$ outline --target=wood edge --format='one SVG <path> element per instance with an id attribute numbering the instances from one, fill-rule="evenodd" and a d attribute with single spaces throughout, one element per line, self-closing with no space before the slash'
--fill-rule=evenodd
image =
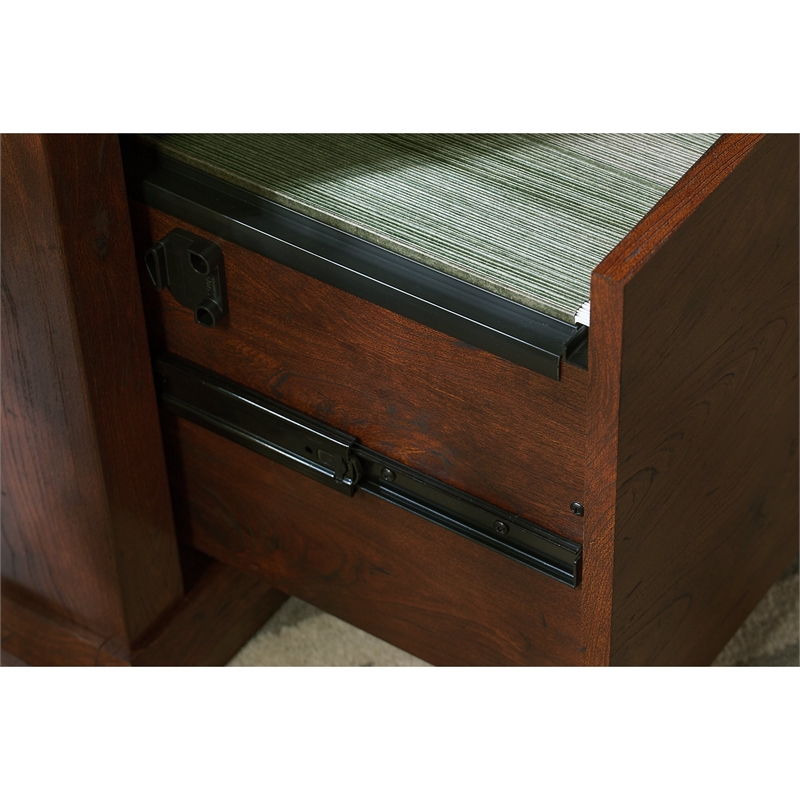
<path id="1" fill-rule="evenodd" d="M 124 644 L 112 638 L 106 638 L 65 618 L 40 603 L 24 589 L 8 580 L 2 580 L 2 604 L 0 608 L 0 621 L 2 629 L 2 648 L 5 654 L 25 665 L 34 666 L 125 666 L 129 664 L 129 654 Z"/>
<path id="2" fill-rule="evenodd" d="M 595 269 L 592 276 L 605 277 L 624 284 L 633 278 L 642 267 L 698 208 L 709 195 L 748 157 L 755 147 L 767 137 L 763 134 L 724 134 L 714 143 L 632 230 L 601 262 Z M 597 303 L 592 290 L 592 330 L 594 335 L 597 317 Z"/>
<path id="3" fill-rule="evenodd" d="M 592 329 L 592 345 L 589 350 L 589 383 L 584 495 L 586 499 L 582 564 L 582 663 L 589 667 L 610 664 L 617 469 L 622 340 L 623 287 L 602 274 L 592 275 L 591 291 L 597 311 Z"/>
<path id="4" fill-rule="evenodd" d="M 5 667 L 11 667 L 30 666 L 29 664 L 16 656 L 10 653 L 4 649 L 0 649 L 0 666 Z"/>
<path id="5" fill-rule="evenodd" d="M 131 654 L 122 642 L 103 637 L 69 620 L 41 604 L 23 588 L 6 579 L 2 583 L 2 602 L 1 609 L 3 666 L 214 666 L 226 664 L 288 597 L 270 586 L 260 578 L 215 562 L 205 572 L 191 591 L 164 615 Z"/>
<path id="6" fill-rule="evenodd" d="M 278 609 L 289 596 L 272 587 L 259 576 L 245 572 L 215 561 L 205 571 L 191 590 L 134 649 L 132 660 L 133 666 L 224 666 Z"/>
<path id="7" fill-rule="evenodd" d="M 81 321 L 77 311 L 80 301 L 68 270 L 61 269 L 60 277 L 70 322 L 69 333 L 78 370 L 78 379 L 88 418 L 91 422 L 88 433 L 91 440 L 91 447 L 106 486 L 110 483 L 97 426 L 95 403 L 87 362 L 86 335 L 79 330 Z M 67 140 L 69 135 L 35 134 L 44 159 L 48 166 L 46 177 L 52 188 L 51 198 L 56 219 L 59 223 L 58 243 L 60 248 L 60 259 L 63 266 L 69 263 L 69 255 L 62 206 L 67 189 L 62 186 L 60 193 L 56 191 L 56 172 L 59 166 L 59 158 L 54 142 Z M 130 643 L 131 620 L 121 579 L 120 550 L 111 521 L 112 511 L 108 495 L 104 493 L 100 501 L 106 523 L 101 535 L 107 540 L 112 557 L 110 567 L 113 572 L 116 587 L 115 598 L 119 605 L 120 620 L 124 626 L 126 645 Z M 129 665 L 129 646 L 125 646 L 125 665 Z M 95 665 L 91 661 L 87 666 Z"/>
<path id="8" fill-rule="evenodd" d="M 119 290 L 113 301 L 118 307 L 110 325 L 107 317 L 89 312 L 106 306 L 85 269 L 67 268 L 62 274 L 82 390 L 91 423 L 91 433 L 100 471 L 107 487 L 103 499 L 105 517 L 109 522 L 107 538 L 112 549 L 123 617 L 129 642 L 135 642 L 181 599 L 184 593 L 153 379 L 119 140 L 117 134 L 46 134 L 37 136 L 49 168 L 47 178 L 51 182 L 57 219 L 62 221 L 59 240 L 65 265 L 77 263 L 76 250 L 83 242 L 63 223 L 76 211 L 70 206 L 69 183 L 56 192 L 58 180 L 69 170 L 69 180 L 97 180 L 99 209 L 111 214 L 113 229 L 108 259 L 117 273 L 115 280 L 127 281 L 132 293 Z M 124 525 L 138 502 L 126 482 L 131 456 L 122 450 L 120 441 L 109 432 L 120 423 L 107 409 L 107 398 L 121 392 L 116 379 L 110 383 L 103 370 L 118 359 L 118 347 L 108 344 L 124 336 L 136 351 L 127 367 L 128 377 L 140 380 L 138 395 L 147 406 L 147 412 L 137 409 L 136 430 L 131 438 L 150 441 L 147 491 L 160 499 L 160 510 L 139 521 L 135 538 Z M 81 156 L 92 147 L 97 153 L 96 173 L 83 174 Z M 127 305 L 131 314 L 131 325 L 124 330 L 112 326 Z M 87 320 L 104 322 L 101 338 L 96 328 L 87 328 Z M 158 585 L 144 583 L 143 575 L 159 575 Z M 120 204 L 119 215 L 114 215 L 115 201 Z M 132 423 L 128 418 L 123 424 L 130 430 Z M 147 545 L 133 543 L 138 538 Z"/>

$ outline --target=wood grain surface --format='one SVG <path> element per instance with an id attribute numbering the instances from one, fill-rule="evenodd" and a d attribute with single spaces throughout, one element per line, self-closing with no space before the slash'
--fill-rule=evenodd
<path id="1" fill-rule="evenodd" d="M 273 588 L 258 576 L 218 563 L 212 563 L 199 578 L 197 582 L 161 624 L 142 640 L 132 655 L 133 666 L 224 666 L 289 597 Z"/>
<path id="2" fill-rule="evenodd" d="M 5 650 L 0 650 L 0 665 L 4 667 L 12 667 L 31 666 L 24 661 L 16 656 Z"/>
<path id="3" fill-rule="evenodd" d="M 587 372 L 566 364 L 560 382 L 526 370 L 181 222 L 160 212 L 132 204 L 140 266 L 145 248 L 177 226 L 214 240 L 224 251 L 231 314 L 211 331 L 195 323 L 192 312 L 176 303 L 167 290 L 157 294 L 151 285 L 145 287 L 145 306 L 152 343 L 358 437 L 365 445 L 556 532 L 580 540 L 583 521 L 569 510 L 573 500 L 582 502 Z"/>
<path id="4" fill-rule="evenodd" d="M 492 551 L 364 492 L 350 498 L 189 422 L 171 417 L 165 419 L 167 450 L 180 529 L 185 529 L 194 545 L 221 560 L 245 570 L 257 570 L 270 583 L 434 664 L 577 664 L 580 660 L 580 589 L 572 589 Z"/>
<path id="5" fill-rule="evenodd" d="M 595 275 L 592 285 L 593 323 L 591 327 L 591 345 L 589 349 L 590 409 L 587 422 L 586 487 L 587 510 L 582 559 L 583 589 L 582 625 L 583 631 L 584 663 L 588 665 L 608 665 L 610 660 L 616 497 L 618 446 L 618 424 L 620 400 L 619 370 L 621 365 L 623 304 L 622 295 L 611 282 L 597 280 Z"/>
<path id="6" fill-rule="evenodd" d="M 270 587 L 261 578 L 212 561 L 191 589 L 144 637 L 133 652 L 124 644 L 112 638 L 105 637 L 72 622 L 38 602 L 35 596 L 9 581 L 4 581 L 2 587 L 2 664 L 6 666 L 218 666 L 226 664 L 286 599 L 286 595 Z"/>
<path id="7" fill-rule="evenodd" d="M 638 664 L 708 664 L 798 550 L 797 438 L 798 374 L 798 140 L 796 136 L 723 137 L 655 211 L 598 269 L 593 277 L 588 500 L 600 513 L 587 520 L 584 562 L 585 597 L 584 624 L 587 663 Z"/>
<path id="8" fill-rule="evenodd" d="M 137 273 L 118 142 L 115 136 L 2 136 L 2 448 L 2 573 L 73 623 L 122 644 L 133 642 L 182 594 L 181 578 Z"/>
<path id="9" fill-rule="evenodd" d="M 129 652 L 125 643 L 117 637 L 106 637 L 71 621 L 39 602 L 34 595 L 4 579 L 2 586 L 2 600 L 1 617 L 3 664 L 21 666 L 127 666 L 129 662 Z"/>
<path id="10" fill-rule="evenodd" d="M 633 278 L 658 250 L 695 212 L 733 171 L 737 169 L 763 136 L 759 134 L 728 134 L 720 137 L 709 149 L 621 242 L 603 260 L 593 273 L 593 277 L 603 277 L 623 283 Z"/>

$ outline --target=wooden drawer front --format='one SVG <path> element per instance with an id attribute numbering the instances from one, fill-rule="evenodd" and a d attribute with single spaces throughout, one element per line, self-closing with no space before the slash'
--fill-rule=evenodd
<path id="1" fill-rule="evenodd" d="M 580 662 L 580 588 L 574 589 L 364 492 L 350 498 L 187 421 L 164 414 L 164 427 L 178 526 L 196 547 L 229 564 L 262 574 L 273 586 L 318 606 L 434 664 L 574 664 Z"/>
<path id="2" fill-rule="evenodd" d="M 230 313 L 211 331 L 195 323 L 191 310 L 177 304 L 167 289 L 157 294 L 142 267 L 143 289 L 151 343 L 358 437 L 364 445 L 560 534 L 581 540 L 583 519 L 570 512 L 570 503 L 583 500 L 587 372 L 565 364 L 560 382 L 531 372 L 200 230 L 156 210 L 132 204 L 140 266 L 146 248 L 178 226 L 216 242 L 224 251 Z"/>

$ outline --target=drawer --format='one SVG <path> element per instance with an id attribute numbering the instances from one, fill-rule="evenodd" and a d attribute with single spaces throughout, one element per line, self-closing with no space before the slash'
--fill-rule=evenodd
<path id="1" fill-rule="evenodd" d="M 179 304 L 169 291 L 156 292 L 143 268 L 145 312 L 153 351 L 173 355 L 357 438 L 361 445 L 572 541 L 581 542 L 583 521 L 569 507 L 583 498 L 587 371 L 568 364 L 557 381 L 472 346 L 248 250 L 155 209 L 134 202 L 131 207 L 140 265 L 148 248 L 177 227 L 217 243 L 224 255 L 229 313 L 212 329 L 197 324 L 192 310 Z M 302 598 L 434 664 L 579 664 L 581 591 L 363 491 L 348 497 L 184 419 L 163 412 L 163 429 L 178 531 L 189 544 L 226 563 L 261 574 L 277 589 Z"/>
<path id="2" fill-rule="evenodd" d="M 520 312 L 507 297 L 471 305 L 477 291 L 456 289 L 450 306 L 411 268 L 390 285 L 364 267 L 360 245 L 338 250 L 337 279 L 331 279 L 319 241 L 342 237 L 312 225 L 310 243 L 283 238 L 288 218 L 262 198 L 249 203 L 238 188 L 201 182 L 188 192 L 178 171 L 147 200 L 149 178 L 131 180 L 131 212 L 153 356 L 182 359 L 212 377 L 330 427 L 377 455 L 458 494 L 581 551 L 576 585 L 565 585 L 485 541 L 390 504 L 366 490 L 348 496 L 260 455 L 222 427 L 163 411 L 163 429 L 178 529 L 186 541 L 218 559 L 265 576 L 272 584 L 436 664 L 708 664 L 796 552 L 797 509 L 796 336 L 797 235 L 796 138 L 745 135 L 720 137 L 591 271 L 591 324 L 587 344 L 588 302 L 576 310 L 574 326 L 564 317 L 540 324 L 536 309 Z M 228 312 L 212 329 L 204 327 L 168 291 L 154 291 L 145 267 L 145 251 L 177 228 L 215 244 L 224 255 Z M 219 211 L 219 196 L 239 202 L 239 217 Z M 259 228 L 263 208 L 278 229 Z"/>
<path id="3" fill-rule="evenodd" d="M 4 504 L 3 571 L 21 658 L 144 661 L 220 660 L 285 597 L 273 584 L 437 664 L 708 664 L 796 554 L 798 517 L 798 161 L 796 135 L 719 136 L 390 137 L 291 141 L 288 172 L 282 141 L 260 138 L 242 152 L 213 137 L 166 137 L 168 147 L 194 160 L 140 158 L 127 147 L 127 199 L 116 144 L 107 137 L 3 137 L 18 203 L 7 204 L 11 249 L 5 363 L 10 368 L 3 434 L 10 434 L 12 491 Z M 209 612 L 211 625 L 197 650 L 196 624 Z M 228 302 L 220 273 L 205 269 L 223 254 Z M 68 654 L 52 654 L 65 634 Z M 224 628 L 222 649 L 211 639 Z"/>
<path id="4" fill-rule="evenodd" d="M 132 208 L 150 340 L 158 351 L 174 354 L 356 437 L 365 446 L 552 531 L 580 542 L 583 520 L 569 506 L 583 498 L 588 372 L 567 363 L 557 381 L 477 348 L 257 254 L 157 210 L 134 203 Z M 169 291 L 155 292 L 144 268 L 144 251 L 177 227 L 215 242 L 224 253 L 229 313 L 212 330 L 197 324 L 192 310 L 179 304 Z"/>
<path id="5" fill-rule="evenodd" d="M 582 519 L 569 506 L 582 500 L 587 371 L 568 364 L 557 381 L 459 341 L 142 204 L 131 205 L 139 264 L 148 248 L 178 227 L 214 242 L 223 250 L 229 314 L 210 330 L 196 323 L 193 311 L 179 304 L 169 291 L 155 292 L 144 267 L 141 276 L 149 335 L 154 352 L 177 357 L 357 438 L 360 445 L 578 544 L 582 538 Z M 348 497 L 198 425 L 164 411 L 162 424 L 178 531 L 187 543 L 228 564 L 261 574 L 277 589 L 301 598 L 434 664 L 579 664 L 581 591 L 364 491 Z"/>
<path id="6" fill-rule="evenodd" d="M 169 415 L 163 423 L 178 529 L 191 544 L 221 561 L 263 575 L 271 585 L 327 611 L 434 664 L 490 665 L 579 664 L 581 659 L 581 588 L 572 588 L 492 550 L 362 491 L 350 498 L 190 422 Z"/>

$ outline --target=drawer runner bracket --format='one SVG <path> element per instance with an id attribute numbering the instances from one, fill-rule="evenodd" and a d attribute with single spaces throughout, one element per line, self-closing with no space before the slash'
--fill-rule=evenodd
<path id="1" fill-rule="evenodd" d="M 363 491 L 378 496 L 449 530 L 467 537 L 572 587 L 579 584 L 581 552 L 580 545 L 363 446 L 353 437 L 269 398 L 251 391 L 176 357 L 163 355 L 154 362 L 160 403 L 167 410 L 348 495 Z"/>

